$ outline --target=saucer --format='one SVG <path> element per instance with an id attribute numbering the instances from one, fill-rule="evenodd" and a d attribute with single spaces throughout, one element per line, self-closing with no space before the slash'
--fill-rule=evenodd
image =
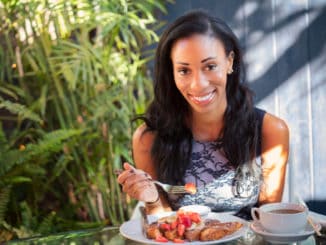
<path id="1" fill-rule="evenodd" d="M 278 243 L 278 244 L 282 243 L 286 244 L 287 243 L 300 241 L 305 240 L 314 233 L 314 231 L 312 227 L 308 224 L 306 226 L 304 230 L 299 232 L 293 233 L 271 233 L 267 231 L 261 226 L 260 222 L 253 221 L 255 222 L 251 223 L 250 228 L 256 233 L 260 235 L 267 241 L 273 243 Z M 322 229 L 321 228 L 321 226 L 318 222 L 318 224 L 316 224 L 318 230 Z"/>

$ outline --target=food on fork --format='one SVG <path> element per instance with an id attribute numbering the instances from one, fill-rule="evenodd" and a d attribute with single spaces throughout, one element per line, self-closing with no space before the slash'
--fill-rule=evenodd
<path id="1" fill-rule="evenodd" d="M 190 193 L 191 194 L 195 194 L 197 190 L 196 191 L 196 187 L 194 183 L 186 183 L 185 186 L 186 191 Z"/>
<path id="2" fill-rule="evenodd" d="M 239 222 L 222 222 L 218 220 L 214 219 L 207 219 L 203 220 L 198 213 L 195 212 L 178 210 L 175 214 L 165 217 L 159 219 L 155 222 L 149 225 L 146 234 L 149 239 L 153 239 L 158 242 L 163 242 L 172 241 L 176 243 L 181 243 L 186 240 L 190 242 L 195 241 L 208 241 L 217 240 L 222 238 L 235 232 L 241 228 L 243 224 Z"/>

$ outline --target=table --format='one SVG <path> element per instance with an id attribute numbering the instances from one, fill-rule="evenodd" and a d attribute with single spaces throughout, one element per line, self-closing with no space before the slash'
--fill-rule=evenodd
<path id="1" fill-rule="evenodd" d="M 61 233 L 51 235 L 42 237 L 38 237 L 22 240 L 18 240 L 7 243 L 11 245 L 18 244 L 16 245 L 39 244 L 47 244 L 45 245 L 57 244 L 64 245 L 62 244 L 73 245 L 101 245 L 99 244 L 108 245 L 144 245 L 143 243 L 139 243 L 125 238 L 121 235 L 119 231 L 119 227 L 106 227 L 104 228 L 84 230 Z M 244 236 L 236 240 L 227 243 L 227 244 L 238 245 L 258 245 L 271 244 L 263 240 L 261 236 L 257 235 L 249 229 L 248 229 Z M 316 241 L 313 235 L 307 239 L 303 241 L 292 244 L 301 245 L 317 245 Z"/>

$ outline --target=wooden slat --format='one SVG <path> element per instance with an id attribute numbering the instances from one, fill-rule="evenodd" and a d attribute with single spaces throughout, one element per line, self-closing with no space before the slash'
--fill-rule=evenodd
<path id="1" fill-rule="evenodd" d="M 326 130 L 325 126 L 326 112 L 326 74 L 325 70 L 326 66 L 326 33 L 325 29 L 326 17 L 326 1 L 310 0 L 310 6 L 311 10 L 309 13 L 309 21 L 310 23 L 308 31 L 309 42 L 308 43 L 308 50 L 310 55 L 309 64 L 309 70 L 311 86 L 311 103 L 312 135 L 313 157 L 313 177 L 314 191 L 312 198 L 326 201 L 326 191 L 325 187 L 326 171 Z M 326 212 L 326 207 L 323 208 Z"/>

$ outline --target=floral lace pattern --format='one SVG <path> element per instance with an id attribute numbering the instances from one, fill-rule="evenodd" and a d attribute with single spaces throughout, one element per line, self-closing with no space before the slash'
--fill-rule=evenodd
<path id="1" fill-rule="evenodd" d="M 234 192 L 235 169 L 224 156 L 218 142 L 203 142 L 193 141 L 193 146 L 192 150 L 191 163 L 186 171 L 184 178 L 185 183 L 190 182 L 195 183 L 197 190 L 196 194 L 179 196 L 170 194 L 168 197 L 173 209 L 177 209 L 182 206 L 185 205 L 199 204 L 209 206 L 214 211 L 237 211 L 244 207 L 251 206 L 257 203 L 259 191 L 260 189 L 259 182 L 250 184 L 250 194 L 246 197 L 238 197 Z"/>

